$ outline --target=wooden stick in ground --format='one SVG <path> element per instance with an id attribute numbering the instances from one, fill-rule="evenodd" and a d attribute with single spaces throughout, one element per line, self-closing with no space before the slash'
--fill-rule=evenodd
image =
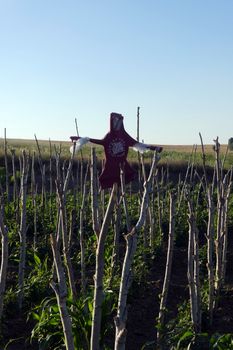
<path id="1" fill-rule="evenodd" d="M 78 137 L 79 135 L 78 125 L 77 122 L 77 118 L 75 118 L 76 133 Z M 83 164 L 83 153 L 81 148 L 80 150 L 81 160 Z M 82 185 L 82 182 L 81 183 Z"/>
<path id="2" fill-rule="evenodd" d="M 207 236 L 207 259 L 208 281 L 209 286 L 208 305 L 208 309 L 209 315 L 210 325 L 212 325 L 213 319 L 214 297 L 214 264 L 213 260 L 214 244 L 214 213 L 215 209 L 213 201 L 213 194 L 210 186 L 208 189 L 207 195 L 208 205 L 208 215 Z"/>
<path id="3" fill-rule="evenodd" d="M 208 218 L 206 238 L 207 238 L 207 260 L 208 282 L 209 289 L 208 298 L 208 305 L 209 319 L 210 325 L 212 325 L 213 319 L 213 313 L 215 300 L 215 296 L 214 292 L 215 288 L 214 281 L 215 277 L 214 276 L 214 262 L 213 258 L 214 252 L 214 234 L 215 236 L 214 221 L 215 210 L 214 199 L 214 195 L 215 173 L 215 169 L 212 181 L 210 184 L 207 176 L 206 165 L 206 158 L 204 146 L 202 137 L 200 133 L 199 134 L 201 141 L 202 150 L 203 172 L 203 180 L 204 178 L 203 185 L 204 191 L 206 195 L 206 198 L 208 210 Z"/>
<path id="4" fill-rule="evenodd" d="M 114 350 L 125 350 L 126 337 L 127 305 L 127 297 L 129 288 L 131 284 L 131 268 L 133 260 L 137 245 L 137 234 L 142 227 L 144 223 L 146 215 L 148 204 L 153 172 L 158 160 L 156 152 L 155 151 L 154 155 L 149 176 L 147 180 L 144 184 L 144 189 L 139 218 L 136 224 L 126 236 L 126 251 L 122 271 L 117 310 L 117 315 L 115 318 L 115 327 L 116 329 Z"/>
<path id="5" fill-rule="evenodd" d="M 37 135 L 34 135 L 35 139 L 38 152 L 38 157 L 39 165 L 41 173 L 41 176 L 43 172 L 43 168 L 42 157 L 41 152 L 38 140 L 36 136 Z"/>
<path id="6" fill-rule="evenodd" d="M 52 221 L 52 204 L 53 186 L 53 163 L 52 150 L 52 146 L 50 138 L 49 140 L 49 213 L 50 221 Z"/>
<path id="7" fill-rule="evenodd" d="M 138 175 L 139 191 L 139 197 L 140 201 L 142 197 L 142 177 L 141 166 L 141 162 L 140 153 L 138 152 L 137 151 L 138 155 Z M 139 143 L 140 139 L 140 135 L 139 137 L 140 131 L 140 107 L 137 107 L 137 140 Z"/>
<path id="8" fill-rule="evenodd" d="M 163 334 L 163 331 L 165 323 L 165 317 L 169 287 L 170 283 L 173 254 L 174 241 L 175 233 L 175 202 L 174 197 L 170 192 L 170 209 L 169 230 L 168 245 L 167 252 L 167 256 L 166 267 L 161 298 L 160 303 L 160 307 L 158 319 L 158 326 L 159 326 L 157 334 L 157 341 L 160 346 L 161 346 Z"/>
<path id="9" fill-rule="evenodd" d="M 77 295 L 74 276 L 70 252 L 69 238 L 68 233 L 67 224 L 66 201 L 66 193 L 68 186 L 72 168 L 74 155 L 75 151 L 75 146 L 74 150 L 70 160 L 66 176 L 64 182 L 63 187 L 59 177 L 56 183 L 57 187 L 57 193 L 59 204 L 59 218 L 58 225 L 57 240 L 59 240 L 60 230 L 62 234 L 63 250 L 64 256 L 64 262 L 66 267 L 69 280 L 69 284 L 70 286 L 73 299 L 75 299 Z"/>
<path id="10" fill-rule="evenodd" d="M 34 233 L 33 246 L 34 250 L 36 250 L 37 240 L 37 203 L 36 199 L 37 189 L 35 173 L 35 152 L 33 152 L 32 156 L 31 175 L 31 194 L 33 207 L 34 219 Z"/>
<path id="11" fill-rule="evenodd" d="M 222 264 L 222 282 L 224 285 L 226 272 L 227 259 L 228 239 L 228 217 L 229 203 L 230 195 L 232 187 L 232 167 L 230 170 L 225 176 L 223 184 L 224 194 L 224 204 L 222 220 L 222 227 L 223 243 Z"/>
<path id="12" fill-rule="evenodd" d="M 100 333 L 101 325 L 102 306 L 103 298 L 103 285 L 104 265 L 105 261 L 104 260 L 104 253 L 105 241 L 108 230 L 112 217 L 111 218 L 115 203 L 115 196 L 117 185 L 114 183 L 107 208 L 104 219 L 98 239 L 96 254 L 96 267 L 94 279 L 95 285 L 94 293 L 93 310 L 92 322 L 91 339 L 91 350 L 99 350 Z"/>
<path id="13" fill-rule="evenodd" d="M 27 190 L 28 168 L 28 156 L 27 156 L 25 151 L 23 151 L 22 154 L 22 164 L 21 185 L 20 189 L 21 199 L 21 209 L 20 226 L 19 230 L 20 242 L 20 252 L 19 263 L 18 282 L 19 290 L 18 297 L 18 301 L 19 307 L 21 310 L 23 301 L 24 293 L 24 277 L 26 258 L 26 234 L 27 230 L 26 223 L 26 204 Z"/>
<path id="14" fill-rule="evenodd" d="M 1 257 L 0 276 L 0 321 L 1 321 L 3 309 L 3 302 L 6 284 L 7 271 L 8 263 L 8 254 L 9 256 L 8 249 L 8 232 L 6 227 L 5 227 L 2 213 L 2 209 L 0 206 L 0 226 L 1 246 Z"/>
<path id="15" fill-rule="evenodd" d="M 13 149 L 11 149 L 12 159 L 12 165 L 13 179 L 14 183 L 13 188 L 13 199 L 15 214 L 15 220 L 18 226 L 19 218 L 19 192 L 17 180 L 17 176 L 15 162 L 15 150 Z"/>
<path id="16" fill-rule="evenodd" d="M 45 164 L 43 164 L 41 151 L 39 143 L 37 138 L 36 135 L 34 135 L 38 152 L 38 161 L 41 174 L 41 199 L 40 206 L 42 221 L 42 227 L 44 227 L 45 213 L 46 196 L 45 185 L 45 179 L 46 181 L 45 174 Z"/>
<path id="17" fill-rule="evenodd" d="M 125 218 L 126 222 L 127 232 L 130 232 L 131 228 L 131 222 L 129 214 L 127 200 L 126 200 L 125 183 L 124 170 L 122 167 L 120 171 L 121 187 L 121 198 L 123 202 L 123 206 L 125 214 Z"/>
<path id="18" fill-rule="evenodd" d="M 180 197 L 178 199 L 178 212 L 179 212 L 182 201 L 184 196 L 187 183 L 188 179 L 189 172 L 190 173 L 192 173 L 193 165 L 194 161 L 193 160 L 193 152 L 195 152 L 196 146 L 197 145 L 193 145 L 192 150 L 192 152 L 189 158 L 188 164 L 184 180 L 182 188 L 180 192 Z M 191 175 L 190 176 L 191 178 Z"/>
<path id="19" fill-rule="evenodd" d="M 44 204 L 44 200 L 43 196 L 44 192 L 44 174 L 43 174 L 44 172 L 42 158 L 40 146 L 37 138 L 36 135 L 34 135 L 35 139 L 38 152 L 38 160 L 41 174 L 42 180 L 42 189 L 41 187 L 42 193 L 42 205 Z"/>
<path id="20" fill-rule="evenodd" d="M 150 226 L 149 230 L 150 242 L 151 253 L 153 254 L 155 247 L 156 230 L 155 227 L 155 183 L 158 173 L 158 171 L 157 170 L 152 180 L 152 190 L 149 210 L 150 220 Z"/>
<path id="21" fill-rule="evenodd" d="M 12 165 L 13 179 L 14 183 L 13 184 L 13 198 L 15 205 L 18 197 L 18 189 L 17 180 L 15 164 L 15 149 L 11 149 L 12 161 Z"/>
<path id="22" fill-rule="evenodd" d="M 207 189 L 208 185 L 208 181 L 206 169 L 206 157 L 203 141 L 201 133 L 199 133 L 200 141 L 201 139 L 202 155 L 203 169 L 204 177 L 205 185 L 205 189 Z"/>
<path id="23" fill-rule="evenodd" d="M 99 212 L 98 199 L 98 195 L 97 191 L 98 187 L 97 184 L 97 164 L 95 148 L 92 148 L 91 151 L 91 195 L 92 217 L 93 229 L 98 239 L 100 232 Z"/>
<path id="24" fill-rule="evenodd" d="M 67 303 L 66 305 L 67 297 L 67 289 L 66 284 L 65 275 L 60 254 L 57 244 L 56 238 L 51 234 L 51 244 L 53 255 L 54 262 L 56 270 L 57 280 L 57 285 L 54 281 L 50 284 L 54 291 L 57 299 L 57 303 L 59 308 L 60 316 L 64 335 L 66 350 L 75 350 L 73 337 L 72 332 L 72 324 L 71 319 L 68 312 Z"/>
<path id="25" fill-rule="evenodd" d="M 190 302 L 191 310 L 191 317 L 194 330 L 195 334 L 196 333 L 200 332 L 201 328 L 201 317 L 200 302 L 199 298 L 200 294 L 199 287 L 199 282 L 198 263 L 199 265 L 198 256 L 198 251 L 197 244 L 198 246 L 197 235 L 196 220 L 195 213 L 193 205 L 193 201 L 190 197 L 190 192 L 187 196 L 189 210 L 188 217 L 189 231 L 188 254 L 188 269 L 187 273 L 189 285 Z"/>
<path id="26" fill-rule="evenodd" d="M 215 142 L 215 166 L 216 170 L 217 192 L 217 224 L 215 244 L 216 250 L 216 259 L 215 282 L 215 294 L 217 298 L 218 298 L 222 284 L 222 263 L 223 243 L 223 236 L 222 232 L 223 224 L 222 225 L 223 220 L 222 220 L 224 213 L 224 200 L 223 185 L 221 165 L 220 158 L 220 145 L 218 141 L 218 136 Z M 215 299 L 215 308 L 217 305 L 217 299 Z"/>
<path id="27" fill-rule="evenodd" d="M 114 277 L 118 262 L 119 258 L 119 248 L 120 230 L 122 217 L 121 212 L 121 200 L 119 195 L 119 191 L 118 190 L 117 196 L 117 200 L 115 208 L 114 221 L 114 235 L 113 246 L 111 264 L 111 277 L 109 285 L 111 286 L 112 285 L 113 277 Z"/>
<path id="28" fill-rule="evenodd" d="M 157 221 L 158 219 L 158 231 L 161 238 L 162 238 L 163 233 L 162 224 L 162 220 L 163 212 L 161 204 L 162 200 L 161 196 L 162 197 L 163 196 L 162 192 L 163 192 L 164 183 L 163 168 L 162 171 L 161 181 L 159 181 L 159 177 L 158 176 L 155 178 L 156 184 L 156 192 L 157 196 L 156 200 L 157 204 L 158 216 Z"/>
<path id="29" fill-rule="evenodd" d="M 226 261 L 227 243 L 227 236 L 228 232 L 227 227 L 228 205 L 231 188 L 231 176 L 232 178 L 231 170 L 223 177 L 223 173 L 224 171 L 223 166 L 225 159 L 222 163 L 220 160 L 220 145 L 217 137 L 215 141 L 214 139 L 215 145 L 214 149 L 215 151 L 215 160 L 217 197 L 217 223 L 215 245 L 216 262 L 215 279 L 215 293 L 214 308 L 216 309 L 218 304 L 219 296 L 222 287 L 224 282 Z"/>
<path id="30" fill-rule="evenodd" d="M 75 283 L 74 275 L 71 258 L 70 252 L 69 239 L 67 229 L 67 218 L 65 204 L 61 189 L 59 189 L 59 184 L 57 184 L 57 190 L 59 205 L 59 228 L 58 228 L 60 232 L 60 228 L 61 230 L 63 247 L 64 260 L 65 268 L 66 266 L 71 292 L 72 297 L 75 301 L 77 294 Z"/>
<path id="31" fill-rule="evenodd" d="M 53 189 L 53 185 L 52 170 L 52 146 L 50 138 L 49 141 L 49 188 L 50 200 L 51 200 Z M 51 203 L 50 204 L 51 206 Z"/>
<path id="32" fill-rule="evenodd" d="M 194 240 L 194 275 L 195 291 L 197 302 L 197 324 L 196 331 L 199 332 L 201 331 L 202 321 L 201 299 L 200 280 L 200 272 L 199 249 L 199 238 L 198 229 L 195 223 Z"/>
<path id="33" fill-rule="evenodd" d="M 83 295 L 85 294 L 86 288 L 86 273 L 85 254 L 84 229 L 83 225 L 84 217 L 84 213 L 86 200 L 87 194 L 87 185 L 86 187 L 87 179 L 87 175 L 89 170 L 89 166 L 87 165 L 86 171 L 84 179 L 83 189 L 82 194 L 82 202 L 80 210 L 80 227 L 79 231 L 80 235 L 80 241 L 81 261 L 81 287 Z"/>
<path id="34" fill-rule="evenodd" d="M 4 130 L 4 149 L 5 165 L 5 174 L 6 186 L 6 190 L 7 198 L 9 201 L 9 180 L 8 163 L 7 148 L 6 131 L 6 127 Z"/>

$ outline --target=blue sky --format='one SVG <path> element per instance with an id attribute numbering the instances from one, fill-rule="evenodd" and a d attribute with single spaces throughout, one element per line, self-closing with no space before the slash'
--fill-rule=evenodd
<path id="1" fill-rule="evenodd" d="M 3 137 L 5 127 L 9 138 L 24 138 L 33 139 L 35 133 L 38 139 L 69 140 L 69 136 L 76 133 L 74 121 L 77 117 L 80 136 L 102 138 L 109 129 L 109 115 L 112 111 L 122 113 L 125 117 L 125 129 L 136 138 L 136 109 L 140 105 L 140 138 L 148 143 L 167 144 L 191 144 L 200 143 L 199 132 L 203 135 L 204 143 L 210 143 L 218 135 L 221 143 L 226 143 L 233 134 L 233 0 L 81 0 L 0 0 L 0 118 L 1 122 L 0 137 Z"/>

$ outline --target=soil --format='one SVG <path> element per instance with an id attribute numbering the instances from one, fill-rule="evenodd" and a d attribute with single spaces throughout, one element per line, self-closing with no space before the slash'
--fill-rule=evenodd
<path id="1" fill-rule="evenodd" d="M 126 350 L 140 350 L 147 344 L 152 343 L 145 349 L 156 350 L 156 318 L 159 312 L 159 295 L 162 291 L 162 287 L 166 262 L 164 253 L 164 258 L 161 258 L 155 262 L 150 271 L 149 279 L 146 288 L 142 288 L 143 292 L 138 291 L 130 307 L 128 317 L 128 333 Z M 233 242 L 233 232 L 229 232 L 229 246 L 227 259 L 226 282 L 220 296 L 217 309 L 214 314 L 213 325 L 207 329 L 202 330 L 212 334 L 216 333 L 220 334 L 233 333 L 233 252 L 231 249 Z M 177 306 L 189 298 L 187 275 L 187 250 L 184 248 L 174 248 L 171 282 L 168 297 L 168 303 L 167 307 L 169 320 L 177 316 Z"/>
<path id="2" fill-rule="evenodd" d="M 156 337 L 156 318 L 159 312 L 159 295 L 162 289 L 166 260 L 166 251 L 157 258 L 156 258 L 151 267 L 145 283 L 133 288 L 129 300 L 126 350 L 141 350 L 145 344 L 152 343 L 145 349 L 156 349 L 155 341 Z M 171 319 L 175 317 L 177 313 L 177 308 L 179 304 L 188 299 L 187 274 L 187 249 L 175 247 L 174 251 L 171 281 L 168 298 L 168 318 Z M 214 320 L 212 328 L 204 331 L 211 333 L 216 332 L 220 334 L 231 333 L 233 328 L 233 252 L 229 251 L 227 260 L 228 260 L 226 275 L 226 283 L 221 295 L 217 309 L 214 315 Z M 26 318 L 17 313 L 10 320 L 3 322 L 4 336 L 4 340 L 0 349 L 3 350 L 9 339 L 18 339 L 7 346 L 6 350 L 38 350 L 38 346 L 33 346 L 25 339 L 29 339 L 32 326 L 31 324 L 26 323 Z M 108 342 L 113 349 L 113 338 Z M 229 243 L 229 247 L 232 246 L 232 237 Z"/>
<path id="3" fill-rule="evenodd" d="M 166 252 L 158 259 L 156 259 L 150 271 L 149 279 L 147 285 L 143 289 L 142 294 L 138 291 L 129 310 L 128 321 L 128 333 L 126 350 L 140 350 L 146 343 L 152 343 L 151 349 L 155 349 L 156 331 L 156 318 L 159 313 L 159 302 L 160 304 L 159 296 L 162 290 L 164 274 L 166 262 Z M 177 307 L 182 301 L 188 297 L 187 280 L 187 253 L 185 249 L 181 248 L 175 248 L 174 250 L 171 282 L 168 297 L 168 302 L 169 318 L 174 318 L 177 313 Z"/>
<path id="4" fill-rule="evenodd" d="M 29 340 L 31 335 L 32 324 L 29 324 L 24 316 L 17 312 L 15 316 L 13 317 L 8 321 L 4 323 L 4 330 L 5 328 L 3 343 L 3 347 L 0 347 L 1 350 L 5 349 L 8 350 L 38 350 L 38 346 L 34 347 L 31 345 Z M 6 348 L 4 348 L 5 345 Z"/>

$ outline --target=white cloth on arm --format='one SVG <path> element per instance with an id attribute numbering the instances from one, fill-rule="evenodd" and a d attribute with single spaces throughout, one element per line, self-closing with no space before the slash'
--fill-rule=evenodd
<path id="1" fill-rule="evenodd" d="M 134 150 L 139 152 L 142 153 L 146 152 L 150 150 L 148 147 L 148 145 L 140 142 L 137 142 L 133 147 Z"/>
<path id="2" fill-rule="evenodd" d="M 90 141 L 90 138 L 88 137 L 82 137 L 78 139 L 75 143 L 75 145 L 74 144 L 70 147 L 70 151 L 73 155 L 74 147 L 75 147 L 75 153 L 76 153 L 86 144 Z"/>

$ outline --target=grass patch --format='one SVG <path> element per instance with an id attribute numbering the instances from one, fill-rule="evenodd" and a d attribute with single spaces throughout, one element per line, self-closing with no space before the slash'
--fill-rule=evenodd
<path id="1" fill-rule="evenodd" d="M 163 151 L 161 155 L 160 165 L 187 165 L 191 158 L 192 157 L 193 145 L 163 145 Z M 17 139 L 7 139 L 7 147 L 9 156 L 13 149 L 17 157 L 20 155 L 23 149 L 25 149 L 32 154 L 33 152 L 38 153 L 37 146 L 35 140 Z M 61 158 L 70 158 L 70 150 L 71 142 L 67 141 L 51 141 L 52 151 L 52 155 L 55 155 L 56 151 L 61 150 Z M 91 143 L 82 148 L 82 155 L 84 159 L 90 159 L 90 149 L 94 146 L 96 149 L 97 158 L 100 160 L 104 159 L 104 155 L 103 146 L 92 145 Z M 206 157 L 206 166 L 213 166 L 215 159 L 215 153 L 213 149 L 213 145 L 204 145 Z M 38 140 L 42 157 L 46 159 L 50 158 L 50 144 L 49 140 Z M 201 145 L 198 145 L 195 154 L 195 163 L 202 166 L 202 150 Z M 231 167 L 233 163 L 233 151 L 229 151 L 226 159 L 225 166 L 227 168 Z M 138 153 L 130 149 L 128 157 L 129 161 L 134 162 L 138 162 Z M 146 152 L 143 156 L 145 162 L 147 163 L 151 162 L 153 152 Z M 0 137 L 0 158 L 4 157 L 4 139 Z M 227 149 L 227 145 L 221 145 L 220 152 L 221 158 L 223 159 Z M 80 157 L 80 151 L 76 157 Z"/>

